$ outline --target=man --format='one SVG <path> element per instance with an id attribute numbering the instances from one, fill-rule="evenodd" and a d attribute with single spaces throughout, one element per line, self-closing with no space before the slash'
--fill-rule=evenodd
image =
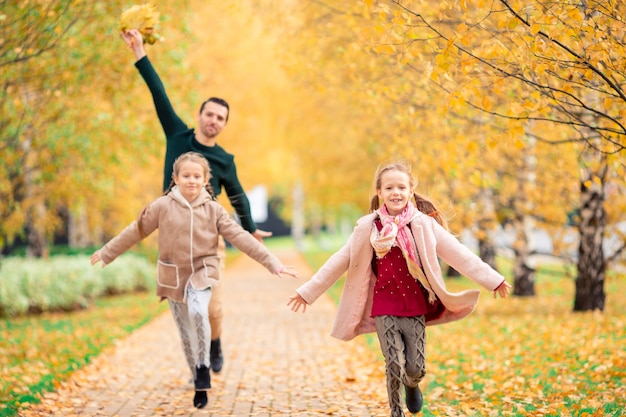
<path id="1" fill-rule="evenodd" d="M 193 151 L 203 154 L 208 161 L 211 169 L 210 184 L 216 196 L 224 189 L 244 228 L 260 241 L 265 237 L 269 237 L 272 233 L 257 229 L 250 212 L 250 204 L 238 179 L 233 155 L 228 153 L 216 143 L 216 138 L 226 125 L 229 117 L 229 107 L 227 102 L 219 98 L 212 97 L 202 103 L 198 116 L 198 129 L 189 128 L 174 111 L 160 79 L 150 62 L 146 54 L 141 33 L 136 29 L 121 32 L 122 37 L 135 56 L 136 60 L 135 65 L 151 92 L 157 113 L 166 137 L 166 151 L 163 172 L 163 191 L 169 187 L 172 177 L 173 164 L 176 158 L 183 153 Z M 210 367 L 215 372 L 220 372 L 223 365 L 223 357 L 220 340 L 223 314 L 220 285 L 212 289 L 213 292 L 209 309 L 209 318 L 212 332 L 210 352 Z M 221 247 L 219 253 L 223 265 L 225 246 L 220 236 Z"/>

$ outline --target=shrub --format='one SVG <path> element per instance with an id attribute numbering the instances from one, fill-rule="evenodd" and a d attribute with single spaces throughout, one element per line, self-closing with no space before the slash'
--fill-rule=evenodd
<path id="1" fill-rule="evenodd" d="M 55 256 L 47 259 L 5 258 L 0 264 L 0 316 L 13 316 L 51 311 L 67 311 L 87 307 L 95 298 L 106 295 L 117 294 L 155 289 L 155 266 L 143 257 L 129 253 L 121 256 L 113 263 L 103 269 L 99 266 L 90 266 L 89 256 Z"/>

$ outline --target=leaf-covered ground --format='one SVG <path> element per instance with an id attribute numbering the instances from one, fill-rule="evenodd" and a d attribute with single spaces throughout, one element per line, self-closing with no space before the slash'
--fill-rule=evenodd
<path id="1" fill-rule="evenodd" d="M 149 321 L 167 307 L 166 303 L 158 304 L 153 293 L 141 293 L 107 298 L 98 300 L 92 308 L 71 313 L 51 313 L 21 318 L 0 320 L 0 416 L 14 415 L 17 406 L 21 403 L 37 401 L 41 393 L 51 390 L 74 371 L 88 363 L 96 355 L 119 339 Z"/>
<path id="2" fill-rule="evenodd" d="M 524 298 L 493 299 L 490 294 L 483 291 L 476 311 L 467 318 L 457 322 L 427 328 L 426 350 L 427 360 L 427 375 L 422 385 L 425 397 L 424 416 L 577 416 L 626 416 L 626 277 L 622 274 L 609 274 L 605 283 L 606 307 L 604 312 L 572 313 L 575 285 L 573 279 L 567 277 L 561 268 L 553 265 L 539 270 L 536 279 L 536 296 Z M 447 280 L 448 288 L 454 290 L 477 288 L 476 284 L 465 278 Z M 309 263 L 320 264 L 327 255 L 319 253 L 309 255 Z M 378 350 L 377 340 L 368 337 L 370 346 Z M 340 282 L 330 295 L 337 299 Z"/>
<path id="3" fill-rule="evenodd" d="M 544 279 L 537 283 L 537 297 L 527 298 L 494 299 L 483 293 L 478 309 L 468 318 L 455 323 L 429 328 L 427 334 L 427 355 L 429 374 L 426 379 L 427 415 L 466 416 L 621 416 L 626 406 L 626 328 L 624 291 L 626 284 L 623 277 L 609 279 L 607 286 L 607 307 L 604 313 L 572 313 L 574 283 L 564 279 Z M 472 285 L 464 281 L 449 286 L 468 287 Z"/>
<path id="4" fill-rule="evenodd" d="M 493 299 L 488 292 L 483 292 L 477 310 L 463 321 L 427 328 L 427 358 L 428 374 L 421 386 L 425 397 L 424 416 L 577 416 L 624 416 L 626 392 L 626 278 L 610 274 L 606 281 L 607 304 L 605 313 L 572 313 L 574 282 L 562 275 L 542 273 L 537 276 L 537 296 L 528 298 Z M 23 399 L 43 384 L 55 386 L 64 375 L 88 360 L 98 350 L 90 344 L 104 344 L 141 322 L 137 317 L 148 319 L 138 305 L 129 306 L 122 302 L 104 309 L 75 314 L 70 321 L 58 316 L 47 325 L 48 316 L 18 322 L 3 321 L 0 330 L 2 401 L 15 401 L 16 393 Z M 375 338 L 370 336 L 353 342 L 332 344 L 337 352 L 323 354 L 328 363 L 317 364 L 335 376 L 345 390 L 333 386 L 327 391 L 310 393 L 321 405 L 314 415 L 348 415 L 343 411 L 353 403 L 366 404 L 374 417 L 387 416 L 383 365 Z M 448 280 L 450 289 L 476 288 L 475 284 L 464 279 Z M 273 416 L 310 414 L 287 411 L 272 406 L 265 410 Z M 286 379 L 290 371 L 316 375 L 303 364 L 304 369 L 284 370 Z M 153 296 L 148 294 L 145 309 L 155 312 Z M 215 404 L 214 415 L 222 415 L 219 406 Z M 81 319 L 82 324 L 70 322 Z M 366 341 L 371 348 L 363 348 Z"/>

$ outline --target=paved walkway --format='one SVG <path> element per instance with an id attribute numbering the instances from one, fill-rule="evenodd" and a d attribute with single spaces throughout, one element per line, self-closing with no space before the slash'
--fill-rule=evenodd
<path id="1" fill-rule="evenodd" d="M 296 251 L 275 252 L 284 263 L 297 269 L 300 278 L 278 278 L 244 255 L 227 267 L 224 279 L 224 297 L 225 315 L 222 339 L 225 361 L 223 371 L 213 375 L 208 407 L 198 410 L 192 406 L 193 387 L 182 353 L 174 323 L 169 313 L 164 314 L 118 343 L 116 347 L 106 351 L 60 386 L 56 392 L 47 394 L 41 404 L 31 406 L 19 415 L 24 417 L 43 416 L 202 416 L 331 416 L 382 417 L 388 415 L 382 362 L 376 361 L 377 353 L 366 347 L 363 337 L 347 343 L 331 338 L 329 334 L 335 310 L 333 303 L 324 296 L 308 309 L 305 314 L 292 312 L 285 304 L 295 288 L 311 276 L 311 271 Z"/>

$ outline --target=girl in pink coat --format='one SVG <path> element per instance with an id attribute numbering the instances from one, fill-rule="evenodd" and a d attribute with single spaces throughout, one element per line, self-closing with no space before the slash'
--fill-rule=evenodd
<path id="1" fill-rule="evenodd" d="M 375 176 L 376 195 L 371 199 L 370 214 L 359 219 L 347 243 L 327 261 L 309 281 L 297 289 L 287 304 L 296 312 L 302 307 L 303 311 L 347 272 L 344 287 L 331 335 L 342 340 L 349 340 L 360 334 L 376 331 L 385 360 L 388 398 L 392 417 L 405 417 L 401 398 L 403 385 L 406 393 L 406 406 L 411 413 L 418 413 L 422 407 L 422 394 L 418 385 L 425 375 L 425 326 L 453 321 L 465 317 L 473 311 L 478 301 L 479 291 L 474 289 L 452 294 L 446 290 L 439 261 L 443 260 L 456 270 L 503 298 L 508 296 L 510 286 L 500 274 L 483 261 L 447 231 L 445 219 L 430 200 L 414 192 L 414 182 L 409 165 L 402 161 L 379 166 Z"/>

